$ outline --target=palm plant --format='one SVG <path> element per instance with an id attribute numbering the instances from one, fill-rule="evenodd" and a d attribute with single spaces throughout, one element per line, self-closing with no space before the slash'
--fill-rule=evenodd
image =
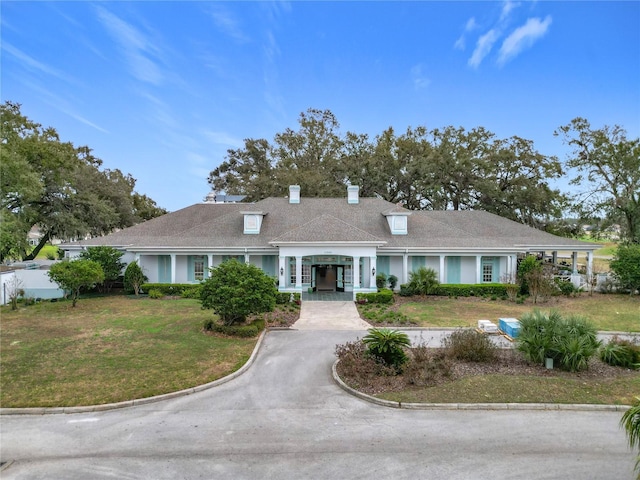
<path id="1" fill-rule="evenodd" d="M 626 431 L 630 448 L 638 448 L 640 451 L 640 397 L 636 397 L 636 401 L 634 405 L 624 413 L 621 419 L 620 424 Z M 640 480 L 640 452 L 636 462 L 635 469 L 638 473 L 637 479 Z"/>
<path id="2" fill-rule="evenodd" d="M 385 328 L 374 328 L 368 330 L 367 335 L 363 338 L 363 342 L 367 347 L 368 353 L 386 365 L 395 367 L 397 369 L 401 368 L 408 358 L 402 347 L 409 347 L 411 343 L 407 334 L 399 331 Z"/>
<path id="3" fill-rule="evenodd" d="M 409 287 L 411 291 L 417 294 L 427 295 L 433 293 L 439 284 L 437 273 L 432 268 L 421 267 L 416 270 L 409 273 Z"/>

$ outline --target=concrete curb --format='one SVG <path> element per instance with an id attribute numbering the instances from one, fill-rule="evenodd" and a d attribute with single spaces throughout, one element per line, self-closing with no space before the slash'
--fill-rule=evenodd
<path id="1" fill-rule="evenodd" d="M 253 363 L 261 346 L 267 332 L 266 328 L 261 334 L 251 355 L 247 362 L 238 370 L 224 377 L 205 384 L 178 391 L 156 396 L 113 403 L 88 406 L 62 407 L 11 408 L 0 408 L 0 416 L 5 415 L 34 415 L 57 414 L 65 414 L 97 412 L 130 407 L 154 403 L 184 396 L 199 392 L 221 385 L 234 379 L 248 370 Z"/>
<path id="2" fill-rule="evenodd" d="M 344 390 L 350 394 L 365 401 L 381 406 L 393 408 L 415 410 L 513 410 L 578 411 L 611 411 L 620 412 L 628 410 L 630 406 L 622 405 L 578 404 L 520 403 L 476 403 L 472 404 L 464 403 L 405 403 L 381 399 L 377 398 L 354 389 L 346 384 L 339 376 L 337 372 L 338 358 L 332 366 L 332 375 L 335 382 Z"/>

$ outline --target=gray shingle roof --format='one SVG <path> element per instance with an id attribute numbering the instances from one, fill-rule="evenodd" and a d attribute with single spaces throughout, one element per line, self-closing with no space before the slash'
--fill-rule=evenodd
<path id="1" fill-rule="evenodd" d="M 412 211 L 408 218 L 408 235 L 392 235 L 384 214 L 398 210 L 407 212 L 397 205 L 375 198 L 361 198 L 358 204 L 348 204 L 346 198 L 302 198 L 300 204 L 289 204 L 287 198 L 268 198 L 254 204 L 241 203 L 233 204 L 196 204 L 106 236 L 78 242 L 74 245 L 106 245 L 148 248 L 156 247 L 179 248 L 220 248 L 227 247 L 250 248 L 268 248 L 280 242 L 380 242 L 382 250 L 400 248 L 435 250 L 503 248 L 511 250 L 531 246 L 588 250 L 598 248 L 592 244 L 556 236 L 483 211 Z M 243 234 L 243 211 L 260 211 L 265 213 L 260 234 Z"/>

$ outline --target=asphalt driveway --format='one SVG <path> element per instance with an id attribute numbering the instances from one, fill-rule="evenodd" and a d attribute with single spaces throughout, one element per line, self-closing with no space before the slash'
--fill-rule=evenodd
<path id="1" fill-rule="evenodd" d="M 403 410 L 377 406 L 351 396 L 336 386 L 330 374 L 335 344 L 364 335 L 358 331 L 269 331 L 253 366 L 243 375 L 223 385 L 199 393 L 162 402 L 111 411 L 78 414 L 1 416 L 0 421 L 0 460 L 11 463 L 1 474 L 3 479 L 63 478 L 68 479 L 306 479 L 369 479 L 374 478 L 415 479 L 620 479 L 631 478 L 635 455 L 627 448 L 625 435 L 618 425 L 621 412 L 567 411 L 461 411 Z"/>

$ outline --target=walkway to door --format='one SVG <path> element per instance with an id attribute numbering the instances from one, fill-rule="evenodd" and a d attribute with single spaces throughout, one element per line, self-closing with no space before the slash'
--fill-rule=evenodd
<path id="1" fill-rule="evenodd" d="M 352 300 L 348 301 L 303 301 L 301 305 L 300 318 L 292 326 L 293 329 L 304 330 L 367 330 L 372 326 L 360 318 L 355 304 Z"/>
<path id="2" fill-rule="evenodd" d="M 344 302 L 353 301 L 353 292 L 328 292 L 314 292 L 310 293 L 304 292 L 302 294 L 302 301 L 319 301 L 323 302 L 334 301 Z"/>

